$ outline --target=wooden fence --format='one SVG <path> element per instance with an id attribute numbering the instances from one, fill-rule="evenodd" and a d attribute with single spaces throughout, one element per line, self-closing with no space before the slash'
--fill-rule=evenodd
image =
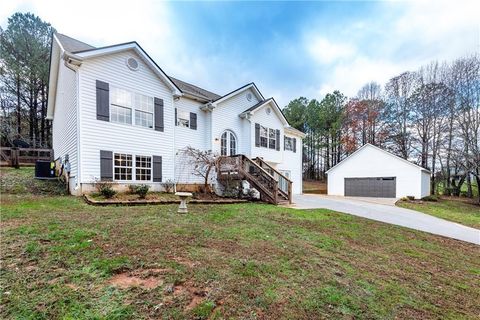
<path id="1" fill-rule="evenodd" d="M 0 147 L 0 158 L 2 166 L 9 166 L 16 167 L 24 165 L 34 165 L 37 160 L 42 160 L 49 161 L 53 160 L 53 149 L 31 148 L 16 148 Z"/>

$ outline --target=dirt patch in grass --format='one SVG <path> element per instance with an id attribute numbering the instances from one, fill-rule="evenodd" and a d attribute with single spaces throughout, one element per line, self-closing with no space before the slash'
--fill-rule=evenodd
<path id="1" fill-rule="evenodd" d="M 129 272 L 123 272 L 125 273 L 120 273 L 113 276 L 108 282 L 111 285 L 124 289 L 131 287 L 138 287 L 149 290 L 156 288 L 163 284 L 163 280 L 156 277 L 151 276 L 144 278 L 139 277 L 141 276 L 134 275 Z"/>
<path id="2" fill-rule="evenodd" d="M 185 296 L 188 302 L 184 309 L 187 312 L 193 309 L 203 302 L 206 298 L 209 292 L 210 288 L 198 288 L 190 282 L 186 282 L 184 283 L 175 285 L 173 288 L 173 297 Z"/>
<path id="3" fill-rule="evenodd" d="M 304 181 L 303 182 L 303 191 L 304 193 L 323 194 L 327 194 L 327 185 L 326 181 L 312 180 L 306 180 Z"/>

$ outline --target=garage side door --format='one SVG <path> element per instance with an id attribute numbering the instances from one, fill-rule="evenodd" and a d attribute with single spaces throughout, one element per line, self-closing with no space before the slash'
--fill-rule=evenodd
<path id="1" fill-rule="evenodd" d="M 345 196 L 372 197 L 395 198 L 396 194 L 396 177 L 373 177 L 371 178 L 345 178 Z"/>

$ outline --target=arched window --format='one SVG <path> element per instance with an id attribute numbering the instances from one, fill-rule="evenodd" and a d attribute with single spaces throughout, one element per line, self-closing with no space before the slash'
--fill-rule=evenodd
<path id="1" fill-rule="evenodd" d="M 234 133 L 228 130 L 221 135 L 221 155 L 224 156 L 232 156 L 237 154 L 237 141 L 236 137 Z"/>

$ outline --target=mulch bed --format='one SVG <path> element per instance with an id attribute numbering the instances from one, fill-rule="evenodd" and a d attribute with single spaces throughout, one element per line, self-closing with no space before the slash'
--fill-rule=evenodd
<path id="1" fill-rule="evenodd" d="M 84 195 L 84 199 L 87 204 L 99 206 L 115 205 L 116 206 L 125 206 L 148 205 L 175 204 L 179 204 L 181 200 L 177 199 L 167 199 L 163 200 L 159 199 L 149 200 L 148 199 L 122 200 L 111 199 L 107 200 L 98 200 L 88 195 Z M 249 200 L 241 199 L 218 198 L 216 199 L 193 199 L 187 200 L 188 203 L 193 204 L 224 204 L 245 203 Z"/>

